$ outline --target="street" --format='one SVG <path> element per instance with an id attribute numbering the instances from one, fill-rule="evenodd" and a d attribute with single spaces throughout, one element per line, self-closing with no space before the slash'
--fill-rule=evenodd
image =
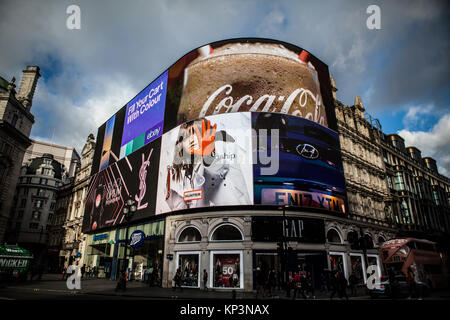
<path id="1" fill-rule="evenodd" d="M 57 274 L 44 274 L 41 280 L 36 280 L 20 283 L 10 284 L 0 288 L 0 300 L 111 300 L 206 300 L 229 300 L 233 298 L 231 291 L 210 290 L 206 292 L 203 290 L 188 288 L 174 290 L 170 288 L 150 287 L 143 283 L 135 281 L 127 283 L 127 288 L 125 292 L 121 291 L 115 292 L 116 282 L 108 279 L 99 279 L 89 278 L 81 280 L 81 288 L 78 290 L 71 290 L 67 288 L 66 280 L 62 279 L 61 275 Z M 285 291 L 277 291 L 271 296 L 266 295 L 263 299 L 260 295 L 258 300 L 271 301 L 279 300 L 290 301 L 292 296 L 288 298 Z M 450 290 L 432 292 L 429 296 L 424 298 L 424 300 L 446 300 L 450 299 Z M 326 294 L 316 291 L 316 295 L 315 299 L 310 298 L 306 300 L 298 298 L 295 300 L 304 302 L 325 300 L 329 300 L 330 293 Z M 255 292 L 237 292 L 236 294 L 236 300 L 251 299 L 255 299 Z M 348 291 L 350 301 L 359 300 L 371 300 L 368 295 L 363 294 L 363 288 L 360 288 L 359 295 L 354 297 L 350 296 Z M 337 296 L 333 300 L 341 300 Z"/>

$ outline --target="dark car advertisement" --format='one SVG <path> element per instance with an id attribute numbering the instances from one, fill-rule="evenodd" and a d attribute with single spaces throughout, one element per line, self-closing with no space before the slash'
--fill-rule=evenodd
<path id="1" fill-rule="evenodd" d="M 347 203 L 346 190 L 338 134 L 334 131 L 307 119 L 274 113 L 252 113 L 252 126 L 255 137 L 253 147 L 254 157 L 262 158 L 260 154 L 270 153 L 273 159 L 278 154 L 278 169 L 276 173 L 269 175 L 262 174 L 263 165 L 258 160 L 254 167 L 254 203 L 266 205 L 282 205 L 315 208 L 346 214 Z M 261 135 L 268 133 L 266 138 L 261 139 Z M 260 145 L 264 139 L 268 141 L 264 145 Z M 271 143 L 275 138 L 276 144 Z"/>

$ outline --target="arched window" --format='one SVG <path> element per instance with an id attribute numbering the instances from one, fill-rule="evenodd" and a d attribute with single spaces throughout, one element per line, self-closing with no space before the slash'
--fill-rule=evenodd
<path id="1" fill-rule="evenodd" d="M 194 227 L 186 227 L 181 233 L 178 239 L 178 242 L 200 242 L 201 240 L 201 235 L 198 229 Z"/>
<path id="2" fill-rule="evenodd" d="M 370 249 L 374 248 L 374 244 L 372 236 L 369 234 L 367 232 L 364 236 L 367 250 L 368 249 Z"/>
<path id="3" fill-rule="evenodd" d="M 378 243 L 380 247 L 386 240 L 383 236 L 379 236 L 378 239 Z"/>
<path id="4" fill-rule="evenodd" d="M 342 243 L 342 239 L 339 232 L 335 229 L 334 228 L 330 228 L 327 233 L 327 241 L 331 243 Z"/>
<path id="5" fill-rule="evenodd" d="M 219 226 L 213 231 L 210 241 L 241 241 L 243 240 L 243 236 L 240 230 L 235 226 L 231 224 L 223 224 Z"/>

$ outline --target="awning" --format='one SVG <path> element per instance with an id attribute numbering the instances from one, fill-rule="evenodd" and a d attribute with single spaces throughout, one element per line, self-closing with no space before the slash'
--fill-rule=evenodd
<path id="1" fill-rule="evenodd" d="M 13 272 L 25 272 L 28 268 L 30 264 L 30 260 L 34 257 L 28 250 L 17 246 L 12 246 L 6 245 L 4 246 L 0 246 L 0 271 L 1 273 L 5 272 L 9 272 L 13 269 Z"/>

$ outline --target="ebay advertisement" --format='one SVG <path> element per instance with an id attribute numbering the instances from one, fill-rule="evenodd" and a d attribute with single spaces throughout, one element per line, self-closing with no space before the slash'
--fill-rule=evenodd
<path id="1" fill-rule="evenodd" d="M 121 145 L 120 159 L 126 156 L 162 135 L 163 131 L 164 113 L 166 95 L 167 79 L 167 70 L 126 105 L 127 107 Z"/>

